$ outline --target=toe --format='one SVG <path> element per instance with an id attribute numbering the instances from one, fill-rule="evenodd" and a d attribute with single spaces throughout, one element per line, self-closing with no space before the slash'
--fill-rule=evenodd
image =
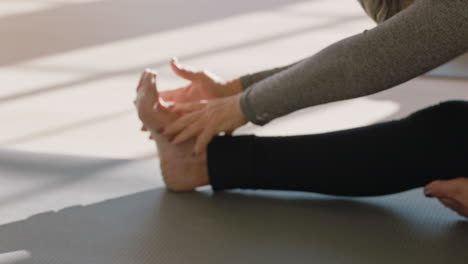
<path id="1" fill-rule="evenodd" d="M 158 103 L 158 95 L 156 89 L 156 73 L 146 71 L 142 79 L 140 87 L 138 90 L 136 104 L 138 109 L 138 113 L 142 122 L 150 115 L 153 110 L 154 105 Z"/>

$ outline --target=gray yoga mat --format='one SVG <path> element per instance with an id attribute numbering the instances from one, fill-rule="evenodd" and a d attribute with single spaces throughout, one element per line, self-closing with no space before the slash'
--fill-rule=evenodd
<path id="1" fill-rule="evenodd" d="M 101 159 L 0 151 L 0 214 L 2 218 L 0 228 L 0 263 L 71 264 L 121 264 L 237 263 L 373 263 L 466 263 L 468 256 L 468 222 L 445 208 L 436 201 L 424 198 L 419 189 L 395 195 L 361 199 L 350 199 L 299 192 L 245 191 L 237 190 L 219 193 L 206 189 L 196 192 L 179 194 L 166 191 L 158 179 L 157 160 L 138 161 Z"/>

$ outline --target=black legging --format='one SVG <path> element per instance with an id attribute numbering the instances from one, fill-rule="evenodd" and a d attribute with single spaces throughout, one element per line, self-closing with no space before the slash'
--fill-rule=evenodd
<path id="1" fill-rule="evenodd" d="M 292 190 L 315 192 L 334 195 L 357 196 L 371 196 L 395 193 L 423 186 L 436 179 L 448 179 L 466 176 L 468 171 L 468 102 L 460 101 L 448 101 L 414 113 L 404 119 L 358 128 L 322 134 L 284 137 L 229 136 L 215 137 L 208 147 L 208 163 L 210 182 L 215 191 L 237 188 L 250 189 Z"/>

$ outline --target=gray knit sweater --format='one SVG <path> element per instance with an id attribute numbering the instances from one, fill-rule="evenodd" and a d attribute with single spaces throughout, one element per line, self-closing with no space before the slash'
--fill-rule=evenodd
<path id="1" fill-rule="evenodd" d="M 317 53 L 294 64 L 241 77 L 241 81 L 245 89 L 241 97 L 241 108 L 247 119 L 256 124 L 263 125 L 276 118 L 304 108 L 325 103 L 368 95 L 385 90 L 414 78 L 468 51 L 468 0 L 417 0 L 413 5 L 372 29 L 337 42 Z"/>

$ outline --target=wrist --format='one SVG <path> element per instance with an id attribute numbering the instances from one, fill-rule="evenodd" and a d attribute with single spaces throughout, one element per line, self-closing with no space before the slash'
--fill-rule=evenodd
<path id="1" fill-rule="evenodd" d="M 240 100 L 241 102 L 241 95 L 240 93 L 236 95 L 232 97 L 234 97 L 235 105 L 235 109 L 239 117 L 242 124 L 244 124 L 248 122 L 248 121 L 245 115 L 242 110 Z"/>
<path id="2" fill-rule="evenodd" d="M 225 96 L 230 96 L 242 93 L 244 90 L 244 89 L 240 80 L 241 79 L 235 79 L 230 81 L 229 81 L 224 84 L 225 88 Z"/>

